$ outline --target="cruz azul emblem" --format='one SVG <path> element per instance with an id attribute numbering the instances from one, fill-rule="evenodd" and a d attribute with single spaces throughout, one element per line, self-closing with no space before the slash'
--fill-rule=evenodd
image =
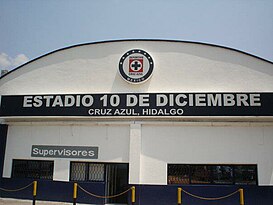
<path id="1" fill-rule="evenodd" d="M 153 71 L 154 63 L 152 57 L 145 51 L 138 49 L 134 49 L 125 53 L 121 58 L 119 62 L 119 71 L 121 75 L 122 78 L 128 82 L 133 83 L 140 83 L 146 81 L 151 75 Z"/>

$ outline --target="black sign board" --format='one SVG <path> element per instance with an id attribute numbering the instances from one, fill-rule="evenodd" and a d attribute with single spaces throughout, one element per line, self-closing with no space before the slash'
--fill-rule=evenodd
<path id="1" fill-rule="evenodd" d="M 0 111 L 0 116 L 4 117 L 13 116 L 78 116 L 101 117 L 120 117 L 124 116 L 135 117 L 148 117 L 152 116 L 156 117 L 187 116 L 273 116 L 273 93 L 116 93 L 110 94 L 72 94 L 50 95 L 2 96 Z"/>

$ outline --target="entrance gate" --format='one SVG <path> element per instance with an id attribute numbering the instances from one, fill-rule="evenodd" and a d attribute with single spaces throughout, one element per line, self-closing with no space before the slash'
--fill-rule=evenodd
<path id="1" fill-rule="evenodd" d="M 78 182 L 92 182 L 96 183 L 96 182 L 100 183 L 104 185 L 104 192 L 105 196 L 104 203 L 109 204 L 127 204 L 127 199 L 128 201 L 127 195 L 121 195 L 117 197 L 109 198 L 106 196 L 113 196 L 123 192 L 129 188 L 128 182 L 129 170 L 129 163 L 104 163 L 82 162 L 72 162 L 71 167 L 70 180 Z M 95 191 L 96 195 L 98 193 Z"/>

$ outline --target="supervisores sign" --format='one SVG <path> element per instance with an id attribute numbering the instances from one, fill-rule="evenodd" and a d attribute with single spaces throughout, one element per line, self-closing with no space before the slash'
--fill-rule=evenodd
<path id="1" fill-rule="evenodd" d="M 39 145 L 33 145 L 32 147 L 31 156 L 34 157 L 56 158 L 75 158 L 94 159 L 98 159 L 98 147 L 80 146 L 59 146 Z"/>

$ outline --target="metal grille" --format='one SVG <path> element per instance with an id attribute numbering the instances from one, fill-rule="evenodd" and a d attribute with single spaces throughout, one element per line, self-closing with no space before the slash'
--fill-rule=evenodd
<path id="1" fill-rule="evenodd" d="M 205 165 L 199 164 L 195 165 L 179 164 L 168 164 L 168 184 L 254 184 L 252 185 L 258 184 L 257 175 L 257 165 L 209 165 L 203 164 Z"/>
<path id="2" fill-rule="evenodd" d="M 52 180 L 53 178 L 53 174 L 54 162 L 52 161 L 31 160 L 30 160 L 13 160 L 13 167 L 12 176 L 15 178 L 22 178 L 41 179 L 45 179 Z"/>
<path id="3" fill-rule="evenodd" d="M 53 162 L 49 163 L 41 163 L 40 166 L 40 179 L 46 179 L 50 180 L 53 179 L 53 171 L 54 169 Z"/>
<path id="4" fill-rule="evenodd" d="M 210 171 L 209 166 L 204 166 L 200 165 L 202 166 L 192 166 L 191 169 L 191 183 L 204 184 L 210 183 Z"/>
<path id="5" fill-rule="evenodd" d="M 168 165 L 168 184 L 189 184 L 189 165 Z"/>
<path id="6" fill-rule="evenodd" d="M 213 176 L 212 175 L 213 183 L 220 184 L 232 184 L 233 182 L 233 170 L 232 166 L 227 166 L 223 165 L 225 166 L 213 166 L 211 167 Z"/>
<path id="7" fill-rule="evenodd" d="M 105 176 L 104 172 L 105 168 L 104 170 L 104 164 L 89 164 L 89 181 L 104 181 L 104 174 Z"/>
<path id="8" fill-rule="evenodd" d="M 73 162 L 71 163 L 70 180 L 75 181 L 104 181 L 105 172 L 105 168 L 104 164 L 94 163 L 77 162 Z"/>
<path id="9" fill-rule="evenodd" d="M 257 167 L 252 165 L 247 165 L 249 166 L 235 166 L 234 170 L 235 178 L 235 184 L 244 184 L 252 185 L 257 183 Z"/>
<path id="10" fill-rule="evenodd" d="M 86 163 L 77 163 L 75 162 L 71 164 L 71 174 L 70 176 L 71 180 L 76 181 L 85 181 L 86 177 Z"/>

